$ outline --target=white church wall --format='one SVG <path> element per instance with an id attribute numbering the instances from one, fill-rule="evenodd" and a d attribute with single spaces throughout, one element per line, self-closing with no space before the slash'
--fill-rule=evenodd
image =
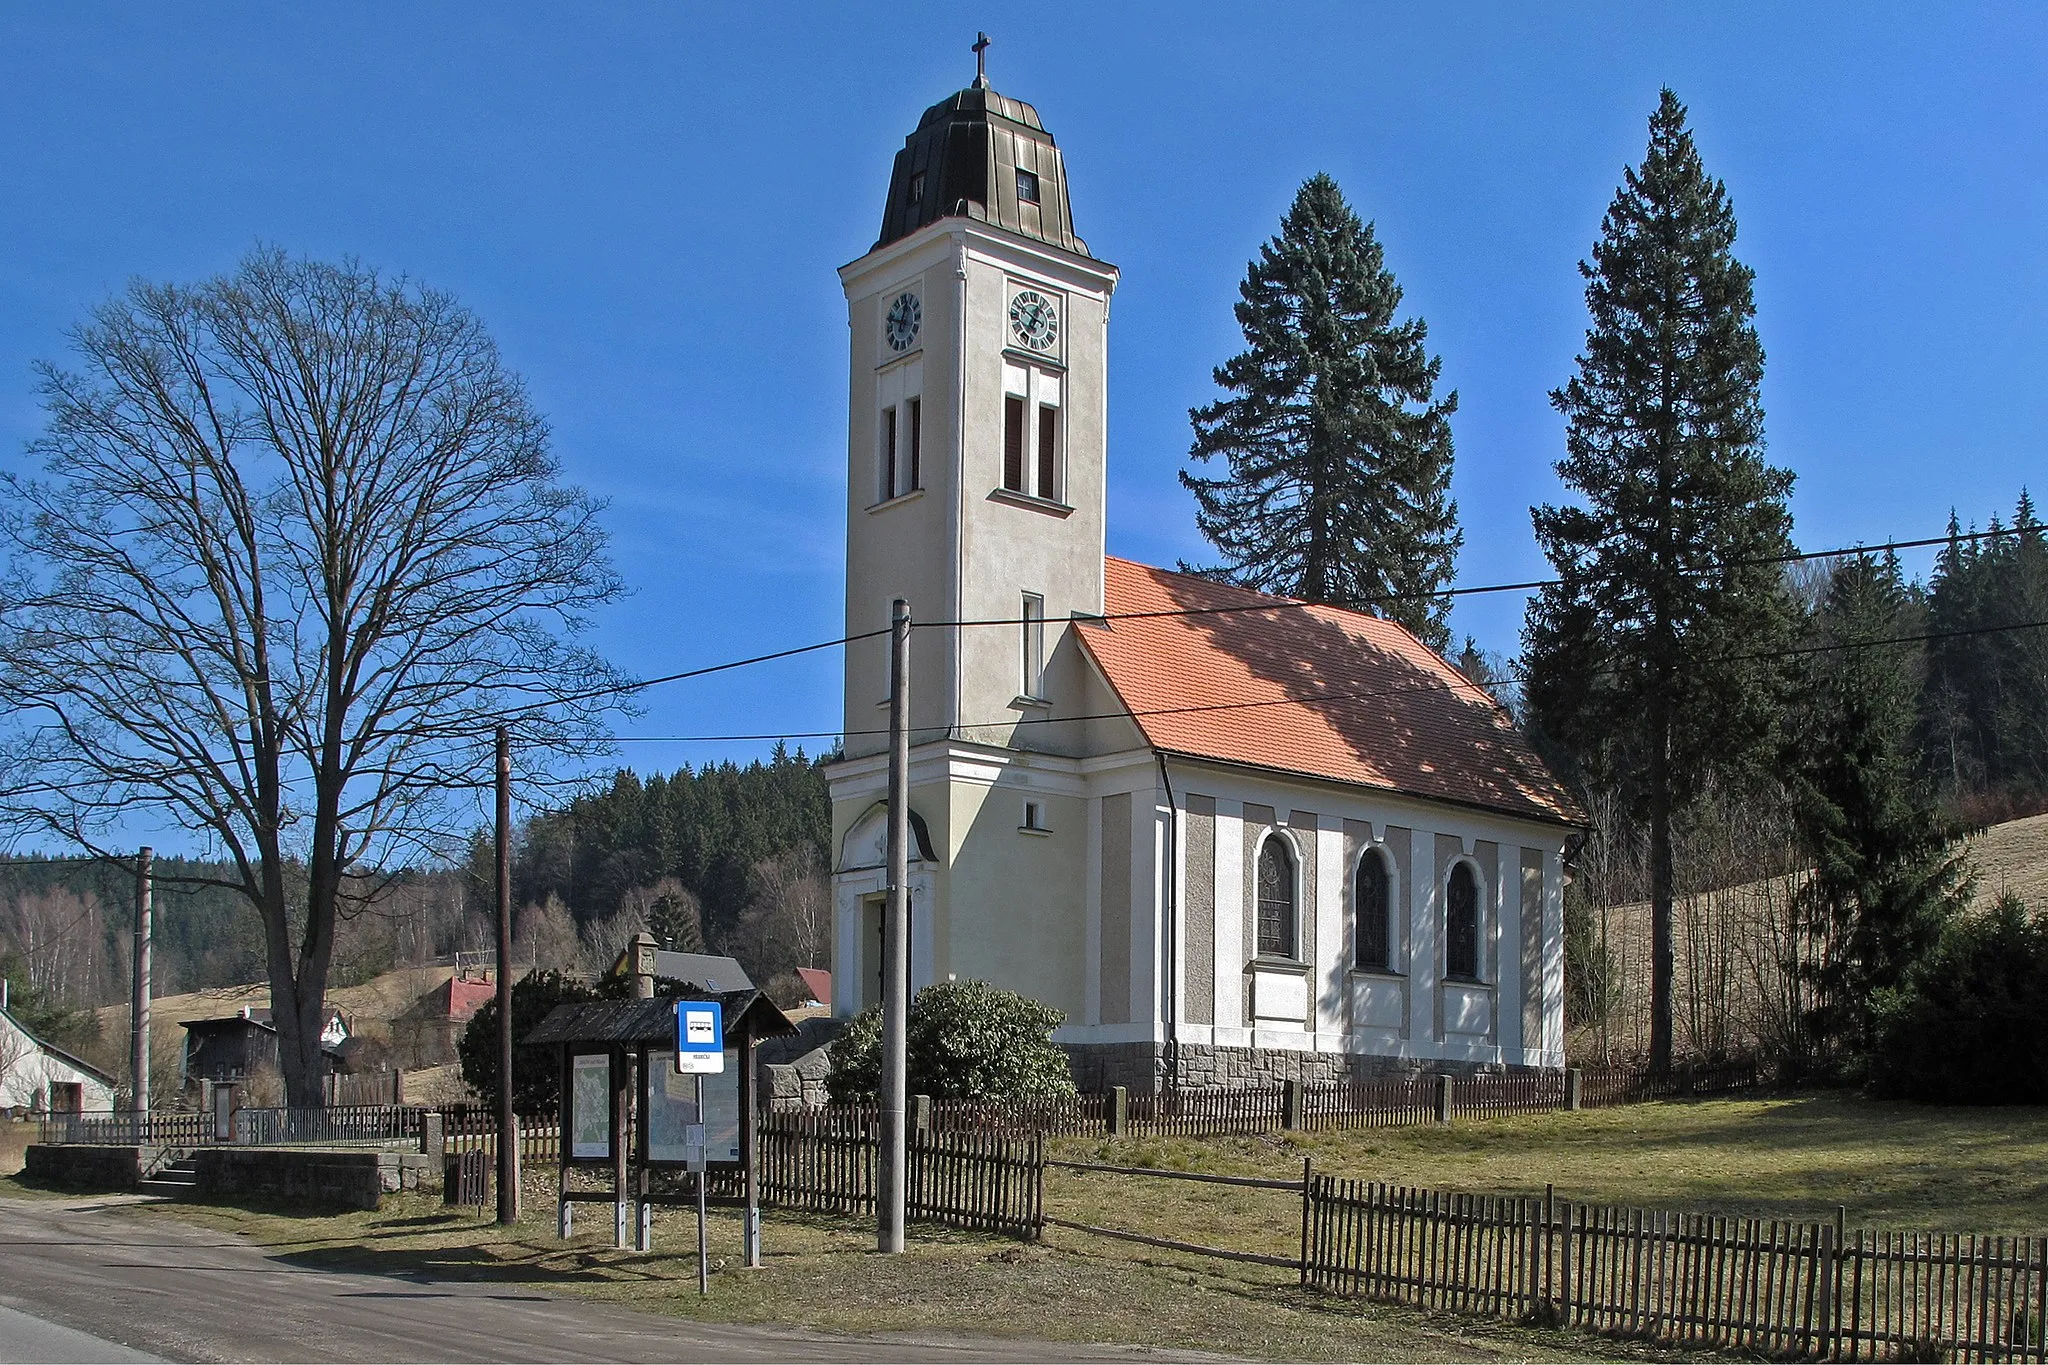
<path id="1" fill-rule="evenodd" d="M 1390 795 L 1275 779 L 1183 761 L 1175 764 L 1174 783 L 1186 812 L 1199 800 L 1213 839 L 1203 839 L 1199 865 L 1187 861 L 1194 845 L 1183 841 L 1181 906 L 1205 905 L 1213 915 L 1207 936 L 1183 926 L 1183 950 L 1207 940 L 1204 967 L 1213 974 L 1213 1024 L 1183 1015 L 1182 1040 L 1212 1046 L 1364 1053 L 1402 1059 L 1480 1064 L 1561 1065 L 1561 972 L 1561 922 L 1540 918 L 1524 932 L 1523 850 L 1546 872 L 1561 865 L 1562 829 Z M 1298 973 L 1260 967 L 1249 950 L 1248 861 L 1269 829 L 1283 832 L 1297 848 L 1312 840 L 1314 906 L 1303 918 Z M 1388 851 L 1395 911 L 1390 945 L 1397 971 L 1374 973 L 1351 968 L 1353 891 L 1357 861 L 1370 846 Z M 1452 865 L 1470 865 L 1480 889 L 1480 980 L 1447 981 L 1443 966 L 1444 888 Z M 1534 1005 L 1537 1028 L 1524 1035 L 1524 1002 Z M 1182 970 L 1191 980 L 1201 976 L 1184 959 Z M 1297 1014 L 1294 991 L 1307 993 Z M 1192 888 L 1207 877 L 1207 896 Z M 1532 1002 L 1524 983 L 1537 983 Z"/>

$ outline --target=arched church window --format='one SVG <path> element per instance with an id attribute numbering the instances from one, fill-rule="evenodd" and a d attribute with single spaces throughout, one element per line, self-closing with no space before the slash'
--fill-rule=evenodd
<path id="1" fill-rule="evenodd" d="M 1368 849 L 1360 861 L 1355 886 L 1355 965 L 1360 969 L 1372 971 L 1391 971 L 1391 878 L 1384 854 L 1375 849 Z"/>
<path id="2" fill-rule="evenodd" d="M 1445 969 L 1448 977 L 1475 981 L 1479 975 L 1479 891 L 1477 879 L 1469 864 L 1461 862 L 1452 867 L 1447 886 L 1445 926 L 1446 940 Z"/>
<path id="3" fill-rule="evenodd" d="M 1257 949 L 1260 956 L 1295 957 L 1296 897 L 1295 862 L 1283 838 L 1271 836 L 1264 841 L 1257 863 Z"/>

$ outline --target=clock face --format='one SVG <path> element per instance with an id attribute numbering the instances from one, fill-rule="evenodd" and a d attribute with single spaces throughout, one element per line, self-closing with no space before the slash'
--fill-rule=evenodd
<path id="1" fill-rule="evenodd" d="M 910 348 L 917 339 L 921 321 L 921 303 L 916 293 L 905 291 L 893 300 L 886 315 L 885 337 L 892 350 L 900 353 Z"/>
<path id="2" fill-rule="evenodd" d="M 1036 351 L 1051 351 L 1057 339 L 1059 322 L 1056 307 L 1052 300 L 1032 290 L 1023 290 L 1014 296 L 1009 309 L 1009 318 L 1013 333 L 1022 344 Z"/>

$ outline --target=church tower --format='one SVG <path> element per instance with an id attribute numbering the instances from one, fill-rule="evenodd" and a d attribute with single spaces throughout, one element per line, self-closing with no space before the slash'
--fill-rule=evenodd
<path id="1" fill-rule="evenodd" d="M 1104 612 L 1107 320 L 1117 273 L 1075 235 L 1063 157 L 1032 106 L 997 93 L 982 79 L 927 109 L 895 158 L 878 239 L 868 253 L 840 270 L 850 324 L 846 633 L 873 636 L 846 647 L 843 756 L 827 770 L 834 807 L 835 1012 L 849 1013 L 878 999 L 891 601 L 907 598 L 913 618 L 910 689 L 912 862 L 909 965 L 912 989 L 951 978 L 993 980 L 1080 1015 L 1090 812 L 1080 761 L 1091 732 L 1078 718 L 1112 704 L 1077 637 L 1074 622 Z"/>
<path id="2" fill-rule="evenodd" d="M 1048 720 L 1072 666 L 1059 646 L 1070 619 L 1103 611 L 1107 318 L 1117 274 L 1074 234 L 1063 158 L 1032 106 L 999 94 L 981 80 L 928 109 L 896 158 L 877 242 L 867 255 L 841 269 L 851 331 L 847 528 L 847 633 L 886 630 L 892 598 L 906 597 L 917 622 L 992 620 L 1018 624 L 916 631 L 913 644 L 912 742 L 951 738 L 1008 747 L 1061 747 Z M 879 637 L 846 650 L 845 731 L 849 758 L 885 749 L 887 641 Z"/>

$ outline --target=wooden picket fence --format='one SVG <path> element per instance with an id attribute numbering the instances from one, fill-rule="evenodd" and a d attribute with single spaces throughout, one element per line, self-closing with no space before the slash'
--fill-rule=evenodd
<path id="1" fill-rule="evenodd" d="M 480 1152 L 494 1156 L 497 1148 L 497 1115 L 489 1110 L 470 1106 L 451 1106 L 441 1110 L 447 1154 Z M 556 1114 L 518 1115 L 521 1165 L 555 1163 L 560 1157 L 560 1121 Z"/>
<path id="2" fill-rule="evenodd" d="M 1574 1204 L 1545 1197 L 1465 1195 L 1312 1175 L 1304 1183 L 1301 1282 L 1327 1292 L 1640 1338 L 1677 1346 L 1735 1350 L 1789 1358 L 1928 1360 L 2048 1360 L 2048 1239 L 1847 1231 L 1840 1224 L 1733 1218 Z"/>
<path id="3" fill-rule="evenodd" d="M 1021 1140 L 1000 1133 L 915 1131 L 908 1134 L 908 1183 L 905 1196 L 907 1218 L 1036 1240 L 1043 1228 L 1043 1151 L 1037 1135 Z M 842 1215 L 875 1214 L 880 1143 L 878 1126 L 848 1113 L 775 1113 L 762 1117 L 758 1131 L 759 1188 L 762 1204 Z"/>

